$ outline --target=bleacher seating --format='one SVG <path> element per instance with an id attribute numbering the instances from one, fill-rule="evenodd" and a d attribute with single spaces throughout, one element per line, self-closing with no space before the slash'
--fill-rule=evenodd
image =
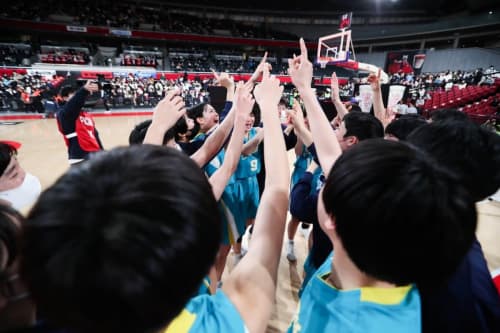
<path id="1" fill-rule="evenodd" d="M 208 58 L 208 51 L 186 50 L 172 50 L 169 54 L 170 64 L 170 70 L 180 72 L 187 71 L 206 72 L 210 72 L 210 64 Z"/>
<path id="2" fill-rule="evenodd" d="M 433 110 L 445 108 L 454 108 L 465 107 L 466 105 L 481 101 L 484 98 L 494 94 L 497 90 L 498 86 L 494 85 L 489 86 L 468 86 L 463 89 L 459 89 L 458 87 L 453 87 L 450 91 L 437 90 L 430 93 L 431 98 L 425 101 L 423 108 L 424 115 L 428 115 Z"/>
<path id="3" fill-rule="evenodd" d="M 458 109 L 464 112 L 473 120 L 479 123 L 483 123 L 488 120 L 492 118 L 498 118 L 500 115 L 497 114 L 498 110 L 498 106 L 493 106 L 492 103 L 496 100 L 500 100 L 500 92 L 495 95 L 491 95 L 487 98 L 475 102 Z"/>
<path id="4" fill-rule="evenodd" d="M 57 64 L 71 64 L 84 65 L 90 63 L 89 49 L 82 47 L 61 46 L 41 45 L 41 52 L 39 58 L 40 62 L 44 63 Z"/>
<path id="5" fill-rule="evenodd" d="M 161 52 L 156 48 L 150 48 L 139 46 L 130 46 L 125 49 L 120 57 L 121 58 L 120 63 L 121 66 L 134 66 L 151 67 L 155 68 L 163 63 L 163 56 Z"/>
<path id="6" fill-rule="evenodd" d="M 32 54 L 31 46 L 27 44 L 17 43 L 0 43 L 0 65 L 5 66 L 31 65 L 30 58 Z"/>

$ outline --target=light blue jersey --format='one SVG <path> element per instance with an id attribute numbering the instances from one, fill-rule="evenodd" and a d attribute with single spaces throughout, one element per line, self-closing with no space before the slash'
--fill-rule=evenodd
<path id="1" fill-rule="evenodd" d="M 247 156 L 241 156 L 237 168 L 234 175 L 235 179 L 235 193 L 239 207 L 233 213 L 237 224 L 245 229 L 247 219 L 255 218 L 260 198 L 259 195 L 259 188 L 257 179 L 257 175 L 261 169 L 261 162 L 260 153 L 257 149 L 257 151 Z M 256 128 L 251 128 L 247 137 L 245 137 L 244 142 L 245 144 L 258 134 Z"/>
<path id="2" fill-rule="evenodd" d="M 243 215 L 240 211 L 241 209 L 238 197 L 238 187 L 236 184 L 236 179 L 233 174 L 230 178 L 218 203 L 219 211 L 221 215 L 221 223 L 222 227 L 221 231 L 222 239 L 222 244 L 230 245 L 236 243 L 237 239 L 245 232 L 246 223 L 239 223 L 237 217 Z M 223 163 L 225 155 L 225 151 L 223 148 L 209 163 L 205 168 L 205 171 L 210 178 L 221 166 Z"/>
<path id="3" fill-rule="evenodd" d="M 237 310 L 221 289 L 215 295 L 211 296 L 206 295 L 202 296 L 198 296 L 190 300 L 183 310 L 170 324 L 162 333 L 211 333 L 215 332 L 226 333 L 244 333 L 249 331 L 245 327 L 244 322 Z"/>
<path id="4" fill-rule="evenodd" d="M 243 179 L 256 176 L 260 172 L 261 168 L 261 163 L 260 154 L 258 150 L 257 151 L 247 156 L 241 156 L 234 176 L 238 179 Z M 244 139 L 244 144 L 245 144 L 256 136 L 257 132 L 256 128 L 251 128 L 248 134 Z"/>
<path id="5" fill-rule="evenodd" d="M 225 149 L 221 149 L 209 163 L 205 166 L 204 170 L 209 178 L 210 177 L 222 166 L 225 156 Z M 233 174 L 230 178 L 228 183 L 233 183 L 235 178 L 234 179 L 234 175 Z"/>
<path id="6" fill-rule="evenodd" d="M 295 162 L 294 163 L 294 169 L 292 173 L 291 180 L 291 189 L 298 182 L 309 166 L 312 160 L 312 154 L 308 151 L 306 146 L 304 144 L 302 148 L 302 153 L 298 156 L 297 157 Z"/>
<path id="7" fill-rule="evenodd" d="M 289 333 L 302 332 L 327 332 L 332 333 L 336 332 L 349 333 L 420 333 L 422 329 L 421 320 L 421 305 L 419 293 L 415 286 L 410 285 L 396 288 L 383 288 L 367 287 L 349 290 L 338 290 L 326 281 L 331 271 L 331 255 L 316 272 L 307 285 L 300 300 L 298 310 L 288 331 Z"/>

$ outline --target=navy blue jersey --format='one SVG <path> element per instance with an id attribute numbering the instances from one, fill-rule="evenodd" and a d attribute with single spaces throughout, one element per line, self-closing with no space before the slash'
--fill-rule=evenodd
<path id="1" fill-rule="evenodd" d="M 311 261 L 313 266 L 317 268 L 325 261 L 332 249 L 332 245 L 330 240 L 323 231 L 319 225 L 317 214 L 317 203 L 320 189 L 317 182 L 314 181 L 315 178 L 313 174 L 309 172 L 305 172 L 298 182 L 298 183 L 293 186 L 290 196 L 290 213 L 301 221 L 313 224 L 313 242 L 311 252 Z"/>
<path id="2" fill-rule="evenodd" d="M 463 333 L 470 332 L 493 333 L 500 332 L 500 298 L 494 285 L 490 274 L 479 242 L 476 239 L 457 270 L 449 280 L 446 286 L 429 291 L 421 290 L 423 314 L 423 333 L 454 332 Z"/>

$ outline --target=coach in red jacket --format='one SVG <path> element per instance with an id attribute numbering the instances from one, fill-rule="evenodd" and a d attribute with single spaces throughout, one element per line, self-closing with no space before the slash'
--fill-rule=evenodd
<path id="1" fill-rule="evenodd" d="M 98 91 L 98 84 L 88 80 L 85 85 L 76 91 L 70 86 L 62 87 L 60 95 L 63 100 L 57 113 L 57 119 L 59 130 L 63 135 L 66 144 L 68 148 L 68 156 L 70 164 L 75 164 L 87 159 L 90 153 L 98 151 L 103 149 L 103 147 L 91 115 L 82 109 L 88 95 Z"/>

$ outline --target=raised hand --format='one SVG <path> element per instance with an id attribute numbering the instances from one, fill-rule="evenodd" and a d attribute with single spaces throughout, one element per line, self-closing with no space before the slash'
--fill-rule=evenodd
<path id="1" fill-rule="evenodd" d="M 292 81 L 298 89 L 307 111 L 310 128 L 314 141 L 322 169 L 327 173 L 340 155 L 342 151 L 335 135 L 317 98 L 315 91 L 311 89 L 312 73 L 313 69 L 312 64 L 307 58 L 307 49 L 304 40 L 301 38 L 300 42 L 301 52 L 300 56 L 289 60 L 289 72 L 292 78 Z M 308 145 L 305 140 L 301 138 L 304 144 Z"/>
<path id="2" fill-rule="evenodd" d="M 90 93 L 93 93 L 99 91 L 99 89 L 98 84 L 91 80 L 88 80 L 84 86 L 82 87 Z"/>
<path id="3" fill-rule="evenodd" d="M 380 85 L 381 69 L 379 67 L 377 75 L 376 73 L 372 73 L 368 76 L 367 80 L 370 85 L 372 89 L 372 90 L 377 91 L 380 89 Z"/>
<path id="4" fill-rule="evenodd" d="M 255 98 L 257 102 L 260 106 L 264 105 L 271 106 L 275 109 L 279 102 L 281 98 L 283 91 L 283 86 L 280 85 L 280 81 L 274 76 L 270 76 L 268 68 L 264 68 L 262 82 L 255 88 L 254 93 Z M 261 110 L 263 109 L 261 106 Z"/>
<path id="5" fill-rule="evenodd" d="M 293 59 L 289 59 L 289 75 L 291 76 L 293 84 L 296 86 L 299 91 L 301 90 L 310 88 L 312 80 L 313 68 L 312 63 L 308 59 L 308 53 L 307 48 L 303 39 L 301 37 L 300 42 L 301 55 L 297 56 L 294 55 Z"/>
<path id="6" fill-rule="evenodd" d="M 235 102 L 236 111 L 235 126 L 241 122 L 242 122 L 244 127 L 245 122 L 253 107 L 255 102 L 251 94 L 251 89 L 249 85 L 243 83 L 242 81 L 237 84 L 235 95 L 234 104 Z"/>
<path id="7" fill-rule="evenodd" d="M 268 63 L 267 62 L 267 57 L 268 53 L 266 51 L 255 71 L 252 75 L 250 81 L 255 82 L 257 81 L 263 72 L 265 67 L 266 68 L 270 71 L 269 72 L 272 70 L 272 66 Z"/>
<path id="8" fill-rule="evenodd" d="M 336 101 L 340 101 L 340 95 L 339 84 L 338 79 L 335 72 L 334 71 L 331 77 L 331 85 L 330 83 L 331 89 L 331 99 L 334 104 Z"/>
<path id="9" fill-rule="evenodd" d="M 227 89 L 234 89 L 234 85 L 235 85 L 233 77 L 228 74 L 229 73 L 222 72 L 219 74 L 217 74 L 213 69 L 212 71 L 213 73 L 217 83 L 226 88 Z"/>
<path id="10" fill-rule="evenodd" d="M 233 107 L 231 108 L 238 110 L 238 102 L 239 96 L 246 93 L 246 92 L 251 93 L 253 86 L 249 81 L 245 83 L 243 81 L 239 81 L 236 85 L 234 92 L 233 101 Z"/>
<path id="11" fill-rule="evenodd" d="M 219 74 L 217 74 L 213 69 L 212 71 L 216 80 L 216 85 L 217 83 L 226 88 L 227 92 L 226 93 L 226 101 L 233 101 L 234 97 L 234 91 L 235 85 L 233 77 L 231 76 L 227 73 L 223 72 Z"/>
<path id="12" fill-rule="evenodd" d="M 179 96 L 179 90 L 171 90 L 157 105 L 154 110 L 152 124 L 161 128 L 165 130 L 165 131 L 169 129 L 186 113 L 185 104 L 181 96 Z"/>
<path id="13" fill-rule="evenodd" d="M 291 123 L 294 127 L 299 129 L 306 128 L 305 122 L 301 105 L 300 104 L 297 99 L 294 99 L 292 109 L 287 111 L 290 117 L 290 121 Z"/>

